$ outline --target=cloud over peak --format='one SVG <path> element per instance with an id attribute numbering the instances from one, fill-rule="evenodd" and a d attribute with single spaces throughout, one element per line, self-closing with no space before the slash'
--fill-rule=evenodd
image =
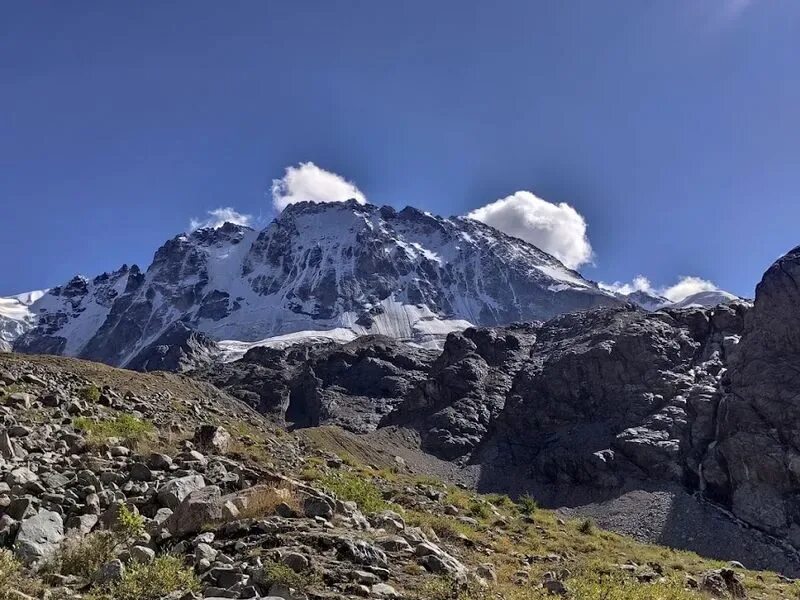
<path id="1" fill-rule="evenodd" d="M 574 269 L 591 261 L 593 253 L 587 234 L 587 226 L 584 217 L 568 203 L 555 204 L 542 199 L 530 192 L 523 190 L 474 210 L 466 217 L 480 221 L 503 232 L 531 243 L 557 258 L 568 267 Z"/>
<path id="2" fill-rule="evenodd" d="M 694 276 L 683 276 L 674 284 L 670 286 L 660 287 L 653 286 L 648 278 L 638 274 L 631 282 L 615 282 L 611 284 L 603 283 L 599 284 L 602 289 L 626 295 L 638 291 L 644 292 L 652 295 L 661 296 L 673 302 L 678 302 L 697 293 L 707 291 L 720 291 L 719 287 L 711 281 Z"/>
<path id="3" fill-rule="evenodd" d="M 339 202 L 354 199 L 361 204 L 366 204 L 366 197 L 355 184 L 336 174 L 319 167 L 312 162 L 305 162 L 295 166 L 287 167 L 283 178 L 273 180 L 271 189 L 273 206 L 276 211 L 280 212 L 291 204 L 304 201 L 308 201 L 316 203 L 327 202 Z"/>
<path id="4" fill-rule="evenodd" d="M 208 211 L 205 219 L 201 220 L 193 217 L 190 222 L 189 231 L 193 231 L 203 228 L 220 228 L 226 221 L 238 225 L 250 226 L 252 222 L 252 215 L 239 213 L 233 207 L 218 207 L 220 208 Z"/>

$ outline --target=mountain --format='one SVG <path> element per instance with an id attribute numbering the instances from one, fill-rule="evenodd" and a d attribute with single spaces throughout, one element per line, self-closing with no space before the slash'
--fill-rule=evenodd
<path id="1" fill-rule="evenodd" d="M 215 343 L 235 356 L 241 356 L 243 347 L 269 343 L 277 336 L 329 335 L 341 341 L 370 333 L 423 344 L 435 342 L 450 332 L 474 325 L 499 325 L 513 322 L 542 320 L 566 312 L 621 302 L 535 246 L 463 217 L 442 218 L 408 207 L 402 211 L 349 201 L 341 203 L 300 203 L 288 207 L 263 232 L 230 223 L 176 236 L 159 248 L 146 272 L 134 265 L 90 279 L 77 276 L 63 286 L 55 287 L 27 307 L 37 323 L 14 341 L 16 351 L 77 356 L 116 365 L 142 365 L 170 354 L 163 348 L 198 332 L 206 337 L 184 345 Z"/>
<path id="2" fill-rule="evenodd" d="M 722 304 L 726 304 L 741 299 L 737 296 L 723 290 L 713 290 L 695 293 L 677 302 L 670 304 L 674 308 L 710 308 Z"/>
<path id="3" fill-rule="evenodd" d="M 723 304 L 728 304 L 735 301 L 744 301 L 740 297 L 723 290 L 713 290 L 694 293 L 679 301 L 672 301 L 653 292 L 638 290 L 627 294 L 616 292 L 617 297 L 621 300 L 632 303 L 639 307 L 649 311 L 654 311 L 666 308 L 711 308 Z"/>
<path id="4" fill-rule="evenodd" d="M 671 304 L 671 301 L 664 297 L 657 294 L 639 290 L 626 294 L 620 294 L 620 297 L 646 310 L 654 311 Z"/>
<path id="5" fill-rule="evenodd" d="M 35 326 L 36 318 L 30 307 L 46 294 L 47 290 L 40 290 L 12 296 L 0 298 L 0 351 L 10 350 L 12 342 L 21 335 Z"/>

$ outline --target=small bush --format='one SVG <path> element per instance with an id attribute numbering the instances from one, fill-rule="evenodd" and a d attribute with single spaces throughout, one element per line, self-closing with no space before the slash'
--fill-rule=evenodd
<path id="1" fill-rule="evenodd" d="M 61 545 L 56 553 L 44 569 L 49 572 L 57 572 L 64 575 L 72 575 L 89 580 L 94 576 L 102 565 L 114 558 L 119 544 L 118 536 L 108 531 L 98 531 L 83 537 L 66 539 Z"/>
<path id="2" fill-rule="evenodd" d="M 16 592 L 20 592 L 24 594 L 36 594 L 38 586 L 37 582 L 24 574 L 22 570 L 22 565 L 13 555 L 10 551 L 4 549 L 0 549 L 0 600 L 15 600 L 20 597 Z"/>
<path id="3" fill-rule="evenodd" d="M 406 511 L 406 521 L 408 525 L 421 527 L 422 529 L 431 531 L 444 540 L 453 541 L 460 539 L 462 536 L 471 539 L 476 539 L 478 531 L 472 526 L 448 516 L 419 511 Z"/>
<path id="4" fill-rule="evenodd" d="M 506 494 L 492 493 L 485 496 L 488 501 L 495 506 L 499 508 L 509 508 L 514 506 L 514 502 Z"/>
<path id="5" fill-rule="evenodd" d="M 492 513 L 488 506 L 485 504 L 476 500 L 471 502 L 469 509 L 469 513 L 474 517 L 480 519 L 486 519 L 490 517 Z"/>
<path id="6" fill-rule="evenodd" d="M 91 600 L 157 600 L 173 592 L 194 592 L 199 591 L 200 587 L 199 581 L 192 571 L 184 566 L 179 558 L 172 556 L 157 557 L 151 564 L 133 563 L 128 567 L 122 579 L 101 593 L 94 596 Z"/>
<path id="7" fill-rule="evenodd" d="M 282 485 L 276 486 L 260 485 L 244 491 L 242 494 L 246 499 L 246 503 L 240 508 L 238 518 L 242 519 L 249 518 L 257 519 L 266 516 L 273 515 L 277 506 L 283 503 L 285 503 L 299 513 L 301 511 L 299 501 L 294 491 L 287 487 Z"/>
<path id="8" fill-rule="evenodd" d="M 322 486 L 332 492 L 340 499 L 346 501 L 354 501 L 363 512 L 368 513 L 380 512 L 391 507 L 383 498 L 380 490 L 373 482 L 362 476 L 347 472 L 336 472 L 324 476 L 321 480 Z"/>
<path id="9" fill-rule="evenodd" d="M 437 577 L 426 580 L 416 596 L 419 600 L 487 600 L 497 598 L 496 594 L 472 581 L 465 584 L 446 577 Z"/>
<path id="10" fill-rule="evenodd" d="M 445 503 L 453 505 L 461 509 L 466 509 L 474 502 L 474 498 L 472 494 L 460 488 L 453 487 L 448 489 L 445 499 Z"/>
<path id="11" fill-rule="evenodd" d="M 615 574 L 590 577 L 580 576 L 569 580 L 567 584 L 575 598 L 582 600 L 699 600 L 705 597 L 698 593 L 685 589 L 679 581 L 670 581 L 644 584 L 629 578 Z"/>
<path id="12" fill-rule="evenodd" d="M 94 403 L 98 402 L 101 396 L 101 391 L 96 385 L 92 384 L 82 388 L 79 392 L 79 397 L 88 402 Z"/>
<path id="13" fill-rule="evenodd" d="M 519 498 L 518 505 L 519 511 L 524 515 L 528 516 L 532 516 L 538 509 L 538 504 L 534 498 L 527 494 L 525 494 Z"/>
<path id="14" fill-rule="evenodd" d="M 110 438 L 120 438 L 132 447 L 154 436 L 155 429 L 151 423 L 139 419 L 129 414 L 122 414 L 112 419 L 97 421 L 84 417 L 80 417 L 74 420 L 74 426 L 86 433 L 90 444 L 103 444 Z"/>
<path id="15" fill-rule="evenodd" d="M 578 531 L 583 534 L 588 535 L 592 534 L 595 529 L 595 525 L 593 520 L 589 518 L 582 520 L 578 527 Z"/>
<path id="16" fill-rule="evenodd" d="M 141 536 L 145 530 L 145 522 L 144 517 L 129 508 L 126 504 L 120 506 L 117 518 L 116 527 L 117 531 L 123 542 L 127 543 Z"/>
<path id="17" fill-rule="evenodd" d="M 263 578 L 268 587 L 273 584 L 281 584 L 297 590 L 304 591 L 316 582 L 316 576 L 310 571 L 300 572 L 296 572 L 285 564 L 273 561 L 265 562 L 263 569 Z"/>

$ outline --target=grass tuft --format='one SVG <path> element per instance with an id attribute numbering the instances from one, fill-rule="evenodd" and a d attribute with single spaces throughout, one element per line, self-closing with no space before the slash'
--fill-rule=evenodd
<path id="1" fill-rule="evenodd" d="M 128 414 L 122 414 L 114 418 L 99 421 L 80 416 L 74 420 L 74 426 L 87 434 L 87 440 L 90 444 L 97 445 L 105 443 L 111 438 L 118 438 L 133 447 L 153 437 L 156 431 L 152 424 Z"/>

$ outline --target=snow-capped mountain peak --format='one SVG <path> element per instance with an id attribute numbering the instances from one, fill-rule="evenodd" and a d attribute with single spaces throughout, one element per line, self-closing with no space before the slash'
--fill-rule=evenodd
<path id="1" fill-rule="evenodd" d="M 422 344 L 468 325 L 492 325 L 547 318 L 563 312 L 619 302 L 617 298 L 531 244 L 506 235 L 480 222 L 460 217 L 443 218 L 408 207 L 402 210 L 349 201 L 337 203 L 301 203 L 290 205 L 262 231 L 231 223 L 178 235 L 159 248 L 146 272 L 127 267 L 92 279 L 76 278 L 36 300 L 29 307 L 38 324 L 15 341 L 15 350 L 69 354 L 120 365 L 138 364 L 169 333 L 173 340 L 178 322 L 182 331 L 195 331 L 211 340 L 248 345 L 279 336 L 297 337 L 298 332 L 334 332 L 341 339 L 374 332 Z"/>

